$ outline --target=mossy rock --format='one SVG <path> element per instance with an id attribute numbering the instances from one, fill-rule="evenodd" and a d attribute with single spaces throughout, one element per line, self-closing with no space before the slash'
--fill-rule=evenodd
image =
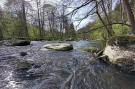
<path id="1" fill-rule="evenodd" d="M 80 50 L 88 52 L 93 52 L 93 53 L 98 51 L 99 49 L 97 47 L 93 46 L 88 46 L 80 48 Z"/>
<path id="2" fill-rule="evenodd" d="M 133 44 L 135 44 L 135 35 L 127 35 L 123 36 L 115 36 L 110 39 L 109 40 L 107 43 L 107 45 L 112 45 L 121 46 L 125 46 Z"/>

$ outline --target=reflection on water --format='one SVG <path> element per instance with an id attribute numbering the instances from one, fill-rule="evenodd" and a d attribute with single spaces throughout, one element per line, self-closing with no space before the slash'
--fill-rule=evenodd
<path id="1" fill-rule="evenodd" d="M 24 47 L 19 47 L 1 46 L 0 49 L 0 89 L 134 89 L 135 85 L 135 77 L 132 75 L 128 75 L 121 72 L 117 70 L 111 66 L 103 63 L 93 58 L 91 53 L 86 52 L 82 52 L 78 50 L 82 46 L 95 44 L 95 42 L 94 41 L 90 42 L 87 41 L 71 42 L 74 46 L 74 50 L 72 51 L 65 52 L 59 51 L 58 52 L 49 50 L 41 50 L 43 45 L 49 43 L 53 43 L 48 41 L 49 42 L 32 42 L 32 45 Z M 27 52 L 28 55 L 27 55 L 23 57 L 18 54 L 21 52 Z"/>
<path id="2" fill-rule="evenodd" d="M 5 78 L 5 81 L 9 81 L 6 87 L 16 88 L 17 87 L 16 82 L 12 80 L 12 77 L 13 73 L 11 72 L 7 73 L 10 74 L 6 77 L 8 78 Z"/>

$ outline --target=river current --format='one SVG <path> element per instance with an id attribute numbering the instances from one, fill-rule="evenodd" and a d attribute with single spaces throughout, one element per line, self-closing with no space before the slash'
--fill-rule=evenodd
<path id="1" fill-rule="evenodd" d="M 42 46 L 49 43 L 54 43 L 58 41 L 51 42 L 53 41 L 34 41 L 28 46 L 3 46 L 5 45 L 0 46 L 0 89 L 135 89 L 135 79 L 134 75 L 132 75 L 126 74 L 118 70 L 112 66 L 98 60 L 94 59 L 94 54 L 87 52 L 86 52 L 79 50 L 82 46 L 90 45 L 94 45 L 94 41 L 76 41 L 68 42 L 74 45 L 74 50 L 70 51 L 56 51 L 48 50 L 44 48 L 42 48 Z M 23 56 L 19 55 L 23 52 L 28 54 Z"/>

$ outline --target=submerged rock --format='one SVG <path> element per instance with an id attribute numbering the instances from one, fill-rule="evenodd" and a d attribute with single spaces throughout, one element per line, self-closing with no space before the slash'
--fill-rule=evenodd
<path id="1" fill-rule="evenodd" d="M 49 44 L 42 46 L 45 48 L 54 50 L 59 51 L 68 51 L 73 49 L 73 45 L 66 43 L 51 43 L 53 44 Z"/>
<path id="2" fill-rule="evenodd" d="M 26 56 L 27 54 L 27 52 L 20 52 L 20 56 Z"/>
<path id="3" fill-rule="evenodd" d="M 119 36 L 115 37 L 111 37 L 113 38 L 109 40 L 106 47 L 105 48 L 104 52 L 103 54 L 107 56 L 108 56 L 108 58 L 109 62 L 116 65 L 122 69 L 123 70 L 129 72 L 135 72 L 135 36 Z"/>
<path id="4" fill-rule="evenodd" d="M 27 40 L 17 40 L 19 41 L 15 41 L 11 44 L 14 46 L 25 46 L 30 45 L 31 42 Z"/>
<path id="5" fill-rule="evenodd" d="M 17 62 L 16 67 L 16 69 L 30 69 L 32 66 L 32 64 L 26 61 L 21 61 L 23 62 Z"/>
<path id="6" fill-rule="evenodd" d="M 32 68 L 33 62 L 27 60 L 19 59 L 15 57 L 12 58 L 8 59 L 10 60 L 6 60 L 7 64 L 11 66 L 14 70 L 19 70 L 28 69 Z"/>

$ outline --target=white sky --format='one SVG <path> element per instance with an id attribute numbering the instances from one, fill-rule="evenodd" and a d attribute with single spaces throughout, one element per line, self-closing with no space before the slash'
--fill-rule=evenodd
<path id="1" fill-rule="evenodd" d="M 0 0 L 0 5 L 3 6 L 3 4 L 4 4 L 6 0 Z"/>

